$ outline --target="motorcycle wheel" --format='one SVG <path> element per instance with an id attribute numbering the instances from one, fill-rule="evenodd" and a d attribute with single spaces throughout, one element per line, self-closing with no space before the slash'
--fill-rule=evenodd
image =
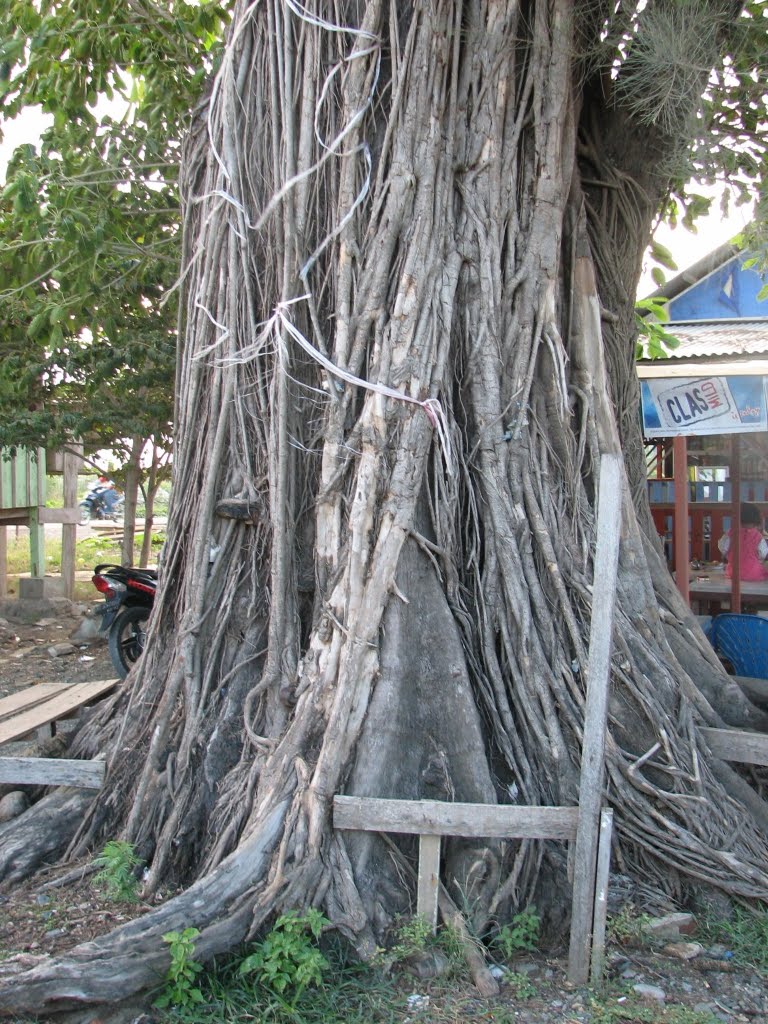
<path id="1" fill-rule="evenodd" d="M 147 622 L 150 614 L 150 609 L 138 606 L 125 608 L 118 616 L 110 628 L 108 636 L 108 647 L 113 666 L 121 679 L 125 678 L 133 665 L 140 657 L 144 648 Z"/>
<path id="2" fill-rule="evenodd" d="M 91 507 L 88 502 L 81 502 L 79 507 L 80 511 L 80 524 L 86 524 L 90 521 L 92 512 Z"/>

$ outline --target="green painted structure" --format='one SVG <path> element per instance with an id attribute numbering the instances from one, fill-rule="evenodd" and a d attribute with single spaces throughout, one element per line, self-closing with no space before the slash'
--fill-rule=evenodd
<path id="1" fill-rule="evenodd" d="M 13 455 L 10 449 L 0 449 L 0 546 L 0 594 L 6 590 L 7 565 L 5 527 L 12 525 L 28 526 L 30 533 L 30 574 L 32 578 L 43 578 L 45 565 L 45 545 L 44 522 L 45 517 L 46 459 L 45 449 L 16 448 Z"/>
<path id="2" fill-rule="evenodd" d="M 75 446 L 72 451 L 53 453 L 53 463 L 61 462 L 64 479 L 64 508 L 46 508 L 46 451 L 41 448 L 33 450 L 19 447 L 14 450 L 0 448 L 0 598 L 7 596 L 7 526 L 26 526 L 30 531 L 30 577 L 20 579 L 19 597 L 39 598 L 49 596 L 64 596 L 72 598 L 74 594 L 76 530 L 79 515 L 76 506 L 77 472 L 82 458 Z M 45 577 L 45 523 L 61 524 L 62 528 L 62 569 L 60 578 Z"/>

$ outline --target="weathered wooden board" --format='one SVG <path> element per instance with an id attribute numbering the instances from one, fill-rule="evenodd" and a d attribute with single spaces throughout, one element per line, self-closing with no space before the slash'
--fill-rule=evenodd
<path id="1" fill-rule="evenodd" d="M 605 773 L 605 746 L 616 583 L 620 538 L 623 461 L 619 455 L 602 455 L 600 469 L 598 518 L 587 673 L 587 685 L 579 796 L 579 824 L 575 847 L 572 913 L 568 976 L 570 981 L 579 985 L 586 984 L 589 975 L 596 881 L 596 867 Z"/>
<path id="2" fill-rule="evenodd" d="M 80 519 L 80 513 L 79 508 L 49 508 L 41 507 L 38 511 L 38 520 L 40 523 L 53 524 L 68 524 L 75 525 L 79 523 Z"/>
<path id="3" fill-rule="evenodd" d="M 0 699 L 0 723 L 24 710 L 35 706 L 47 701 L 57 694 L 69 688 L 71 685 L 64 682 L 43 683 L 18 691 Z"/>
<path id="4" fill-rule="evenodd" d="M 334 828 L 342 829 L 423 835 L 501 838 L 535 838 L 565 840 L 574 839 L 579 815 L 578 807 L 533 807 L 509 805 L 455 803 L 425 800 L 418 801 L 346 796 L 335 796 L 334 801 Z"/>
<path id="5" fill-rule="evenodd" d="M 423 917 L 429 924 L 434 935 L 437 927 L 441 842 L 440 836 L 424 834 L 419 836 L 419 856 L 417 894 L 417 914 Z"/>
<path id="6" fill-rule="evenodd" d="M 66 685 L 64 689 L 46 700 L 24 709 L 17 714 L 0 721 L 0 743 L 17 739 L 49 723 L 61 718 L 107 693 L 117 685 L 117 680 L 109 679 Z M 41 686 L 30 688 L 34 691 L 41 689 Z"/>
<path id="7" fill-rule="evenodd" d="M 15 758 L 7 757 L 0 757 L 0 783 L 54 786 L 68 786 L 80 788 L 99 789 L 103 783 L 105 772 L 105 761 L 24 757 Z"/>
<path id="8" fill-rule="evenodd" d="M 722 760 L 761 765 L 768 765 L 768 734 L 762 733 L 755 733 L 741 730 L 702 728 L 701 733 L 705 738 L 713 755 Z"/>
<path id="9" fill-rule="evenodd" d="M 601 812 L 596 871 L 596 877 L 593 924 L 590 979 L 593 986 L 598 986 L 602 983 L 605 957 L 605 942 L 607 918 L 611 847 L 613 824 L 613 809 L 606 809 Z"/>

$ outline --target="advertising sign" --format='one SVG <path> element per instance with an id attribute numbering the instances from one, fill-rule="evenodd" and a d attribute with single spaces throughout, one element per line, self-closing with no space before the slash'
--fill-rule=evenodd
<path id="1" fill-rule="evenodd" d="M 701 435 L 764 431 L 768 430 L 768 406 L 765 377 L 732 376 L 722 377 L 650 379 L 641 382 L 641 390 L 644 433 L 646 437 L 667 437 L 685 435 Z"/>

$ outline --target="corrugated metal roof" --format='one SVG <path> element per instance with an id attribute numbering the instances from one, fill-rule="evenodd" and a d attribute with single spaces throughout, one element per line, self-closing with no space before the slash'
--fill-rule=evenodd
<path id="1" fill-rule="evenodd" d="M 668 353 L 668 359 L 686 359 L 712 357 L 768 356 L 768 317 L 764 320 L 732 320 L 704 321 L 663 324 L 664 328 L 680 341 L 680 345 Z"/>

